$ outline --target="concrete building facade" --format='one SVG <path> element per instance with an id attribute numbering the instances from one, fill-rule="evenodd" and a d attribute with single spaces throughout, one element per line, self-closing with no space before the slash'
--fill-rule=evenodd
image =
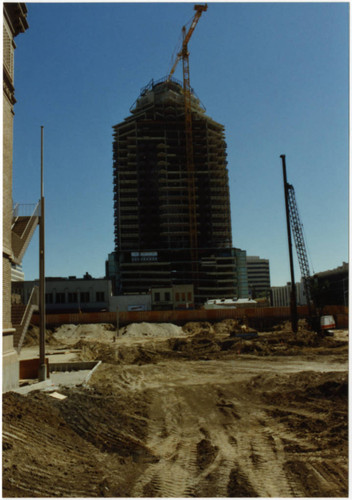
<path id="1" fill-rule="evenodd" d="M 151 298 L 151 293 L 147 293 L 143 294 L 134 294 L 118 295 L 114 295 L 110 298 L 109 311 L 112 312 L 119 311 L 123 312 L 134 311 L 149 311 L 152 309 Z"/>
<path id="2" fill-rule="evenodd" d="M 186 163 L 184 100 L 181 86 L 176 80 L 152 82 L 143 89 L 131 111 L 131 115 L 122 122 L 114 126 L 114 138 L 113 149 L 115 240 L 114 265 L 108 260 L 110 269 L 115 266 L 115 274 L 108 276 L 116 280 L 116 293 L 146 292 L 152 287 L 170 287 L 174 285 L 194 284 L 195 302 L 200 305 L 210 298 L 235 296 L 237 291 L 236 268 L 236 253 L 232 246 L 229 190 L 224 127 L 207 116 L 199 101 L 192 92 L 191 99 L 194 167 L 196 235 L 197 248 L 191 247 L 191 237 L 189 179 Z"/>
<path id="3" fill-rule="evenodd" d="M 45 283 L 45 291 L 46 313 L 75 312 L 94 312 L 98 311 L 109 310 L 110 299 L 112 295 L 112 290 L 111 281 L 107 279 L 94 279 L 87 274 L 82 278 L 77 278 L 73 276 L 66 278 L 46 278 Z M 24 281 L 22 284 L 23 288 L 22 297 L 24 304 L 27 304 L 34 286 L 39 286 L 39 280 L 34 281 Z M 17 283 L 17 291 L 21 284 Z"/>
<path id="4" fill-rule="evenodd" d="M 152 310 L 163 310 L 186 309 L 194 309 L 194 288 L 192 284 L 188 285 L 174 285 L 170 287 L 158 288 L 152 288 L 151 292 L 152 298 Z"/>
<path id="5" fill-rule="evenodd" d="M 247 268 L 247 258 L 246 251 L 239 249 L 235 249 L 236 260 L 236 264 L 237 290 L 237 299 L 247 299 L 249 296 L 248 273 Z"/>
<path id="6" fill-rule="evenodd" d="M 263 259 L 257 256 L 247 256 L 247 266 L 248 282 L 249 292 L 252 298 L 266 297 L 270 291 L 270 268 L 268 259 Z"/>

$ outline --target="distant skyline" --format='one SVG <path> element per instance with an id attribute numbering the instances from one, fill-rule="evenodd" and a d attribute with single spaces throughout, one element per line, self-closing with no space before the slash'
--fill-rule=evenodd
<path id="1" fill-rule="evenodd" d="M 312 267 L 312 274 L 337 267 L 348 260 L 349 131 L 349 3 L 225 3 L 211 2 L 199 22 L 189 44 L 191 85 L 206 108 L 206 114 L 224 126 L 227 145 L 232 224 L 233 246 L 247 251 L 247 255 L 270 259 L 271 286 L 285 285 L 290 279 L 281 156 L 285 153 L 288 180 L 294 187 Z M 167 75 L 172 63 L 171 57 L 180 45 L 182 26 L 194 16 L 193 3 L 33 3 L 27 2 L 29 30 L 16 37 L 15 66 L 15 90 L 13 203 L 36 203 L 40 195 L 40 125 L 44 126 L 44 154 L 46 214 L 46 276 L 81 276 L 87 272 L 94 277 L 104 277 L 106 256 L 114 250 L 112 161 L 112 127 L 130 114 L 129 110 L 146 84 Z M 39 278 L 38 229 L 22 262 L 26 281 Z M 182 81 L 182 63 L 173 75 Z M 300 279 L 299 266 L 295 258 L 296 282 Z"/>

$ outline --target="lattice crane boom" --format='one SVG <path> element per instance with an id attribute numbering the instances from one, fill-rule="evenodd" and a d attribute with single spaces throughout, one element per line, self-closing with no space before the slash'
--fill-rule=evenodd
<path id="1" fill-rule="evenodd" d="M 295 194 L 294 187 L 290 184 L 287 183 L 288 195 L 288 201 L 291 227 L 294 237 L 295 245 L 302 278 L 303 279 L 308 305 L 310 304 L 311 295 L 310 286 L 310 279 L 311 277 L 308 259 L 303 233 L 303 226 L 300 219 Z"/>
<path id="2" fill-rule="evenodd" d="M 188 43 L 203 12 L 207 11 L 207 4 L 204 5 L 195 5 L 193 9 L 197 11 L 196 12 L 193 19 L 189 29 L 187 33 L 185 33 L 185 26 L 183 29 L 184 36 L 181 49 L 178 53 L 174 63 L 170 72 L 168 76 L 167 80 L 170 80 L 175 71 L 177 66 L 180 59 L 186 56 L 187 57 L 189 56 L 188 49 Z"/>

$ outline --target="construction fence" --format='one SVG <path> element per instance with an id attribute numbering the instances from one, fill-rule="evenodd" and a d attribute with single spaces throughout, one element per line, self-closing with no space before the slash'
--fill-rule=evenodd
<path id="1" fill-rule="evenodd" d="M 269 328 L 276 324 L 290 319 L 290 307 L 261 307 L 258 308 L 216 309 L 208 310 L 202 309 L 190 310 L 148 311 L 108 312 L 98 312 L 46 314 L 46 324 L 48 328 L 65 324 L 81 324 L 104 323 L 117 324 L 118 319 L 120 327 L 132 323 L 148 322 L 151 323 L 172 323 L 182 325 L 188 322 L 195 321 L 199 322 L 204 321 L 214 322 L 221 321 L 225 319 L 236 319 L 244 322 L 249 326 L 262 330 Z M 344 306 L 325 306 L 321 314 L 330 314 L 334 316 L 337 328 L 348 328 L 348 308 Z M 308 306 L 299 306 L 297 309 L 299 318 L 304 318 L 308 317 Z M 39 326 L 39 315 L 35 314 L 32 318 L 32 323 Z"/>

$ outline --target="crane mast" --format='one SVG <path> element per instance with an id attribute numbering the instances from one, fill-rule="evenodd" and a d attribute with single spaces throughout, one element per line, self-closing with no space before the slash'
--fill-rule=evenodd
<path id="1" fill-rule="evenodd" d="M 183 37 L 182 48 L 178 53 L 175 61 L 167 79 L 168 82 L 174 73 L 178 63 L 181 58 L 183 63 L 183 88 L 184 98 L 185 120 L 186 167 L 187 173 L 188 200 L 189 214 L 189 232 L 192 269 L 194 276 L 198 277 L 198 252 L 197 229 L 196 199 L 195 178 L 192 129 L 191 96 L 188 43 L 201 16 L 202 12 L 207 10 L 207 4 L 203 5 L 195 5 L 194 8 L 196 12 L 189 29 L 186 34 L 186 27 L 183 27 Z"/>

